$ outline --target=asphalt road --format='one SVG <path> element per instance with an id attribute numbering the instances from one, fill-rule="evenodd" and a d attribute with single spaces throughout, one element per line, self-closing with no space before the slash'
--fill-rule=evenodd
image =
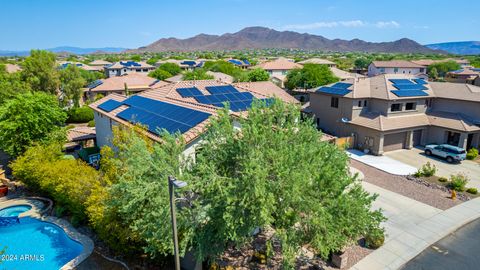
<path id="1" fill-rule="evenodd" d="M 480 219 L 477 219 L 444 238 L 431 246 L 405 265 L 402 270 L 458 270 L 463 270 L 480 269 Z"/>

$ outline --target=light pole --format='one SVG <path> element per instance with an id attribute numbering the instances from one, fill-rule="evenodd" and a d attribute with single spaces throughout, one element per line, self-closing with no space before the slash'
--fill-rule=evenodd
<path id="1" fill-rule="evenodd" d="M 173 176 L 169 176 L 168 179 L 169 192 L 171 217 L 172 229 L 174 246 L 175 268 L 176 270 L 180 270 L 179 250 L 178 245 L 177 229 L 176 224 L 176 220 L 175 199 L 174 188 L 179 188 L 179 189 L 184 187 L 188 185 L 187 184 L 186 182 L 175 179 Z"/>

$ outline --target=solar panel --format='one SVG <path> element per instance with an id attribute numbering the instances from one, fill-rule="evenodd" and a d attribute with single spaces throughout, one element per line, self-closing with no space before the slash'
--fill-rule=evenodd
<path id="1" fill-rule="evenodd" d="M 184 98 L 199 96 L 203 96 L 203 94 L 198 88 L 194 87 L 189 87 L 191 88 L 179 88 L 175 90 Z"/>
<path id="2" fill-rule="evenodd" d="M 88 88 L 92 89 L 90 88 L 94 88 L 104 83 L 103 82 L 103 81 L 99 79 L 100 80 L 96 80 L 89 84 L 88 87 Z"/>
<path id="3" fill-rule="evenodd" d="M 98 108 L 102 109 L 104 111 L 109 112 L 117 108 L 122 105 L 122 102 L 119 102 L 115 100 L 110 99 L 104 102 L 99 105 L 98 104 Z"/>
<path id="4" fill-rule="evenodd" d="M 425 92 L 420 90 L 392 90 L 391 92 L 397 96 L 400 97 L 409 97 L 424 96 L 428 96 L 428 93 Z"/>
<path id="5" fill-rule="evenodd" d="M 225 85 L 223 86 L 209 86 L 205 87 L 208 92 L 213 95 L 218 94 L 234 93 L 238 93 L 239 91 L 232 86 L 230 85 Z"/>
<path id="6" fill-rule="evenodd" d="M 339 82 L 335 84 L 330 87 L 337 88 L 346 89 L 350 87 L 351 86 L 353 85 L 349 83 L 347 83 Z"/>
<path id="7" fill-rule="evenodd" d="M 407 79 L 390 79 L 388 80 L 394 84 L 401 85 L 410 84 L 414 84 L 411 80 Z"/>
<path id="8" fill-rule="evenodd" d="M 172 104 L 146 98 L 139 96 L 132 96 L 121 103 L 131 106 L 118 114 L 116 116 L 132 123 L 139 123 L 148 127 L 149 131 L 158 135 L 160 130 L 165 130 L 170 133 L 181 132 L 182 134 L 208 118 L 210 114 Z"/>
<path id="9" fill-rule="evenodd" d="M 424 79 L 416 78 L 418 79 L 414 79 L 412 80 L 416 82 L 416 83 L 421 85 L 428 84 L 428 81 L 427 83 Z"/>
<path id="10" fill-rule="evenodd" d="M 351 92 L 351 90 L 344 89 L 340 88 L 328 87 L 321 87 L 321 88 L 317 90 L 317 92 L 326 93 L 328 94 L 339 95 L 343 96 Z"/>
<path id="11" fill-rule="evenodd" d="M 227 61 L 231 63 L 232 63 L 232 64 L 241 66 L 242 64 L 242 62 L 238 60 L 234 59 L 231 59 Z"/>
<path id="12" fill-rule="evenodd" d="M 185 61 L 181 62 L 181 64 L 191 66 L 195 66 L 196 64 L 196 62 L 194 61 Z"/>
<path id="13" fill-rule="evenodd" d="M 245 65 L 250 65 L 250 62 L 247 60 L 243 60 L 243 61 Z"/>
<path id="14" fill-rule="evenodd" d="M 428 90 L 428 88 L 423 85 L 419 84 L 408 84 L 398 85 L 394 84 L 393 86 L 399 90 Z"/>
<path id="15" fill-rule="evenodd" d="M 120 61 L 120 63 L 121 65 L 129 67 L 134 66 L 141 66 L 140 64 L 134 61 L 128 61 L 124 62 Z"/>

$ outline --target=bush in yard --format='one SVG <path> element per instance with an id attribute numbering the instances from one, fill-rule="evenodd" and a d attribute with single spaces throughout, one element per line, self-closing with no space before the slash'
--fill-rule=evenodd
<path id="1" fill-rule="evenodd" d="M 438 181 L 443 183 L 448 181 L 448 178 L 444 177 L 440 177 L 438 180 Z"/>
<path id="2" fill-rule="evenodd" d="M 65 209 L 68 214 L 72 216 L 72 222 L 77 224 L 86 219 L 85 206 L 85 202 L 89 196 L 92 190 L 99 182 L 100 175 L 96 170 L 80 160 L 64 159 L 64 155 L 61 151 L 62 147 L 62 142 L 52 142 L 48 144 L 41 144 L 31 147 L 14 161 L 11 166 L 14 177 L 24 183 L 30 188 L 48 196 L 52 198 L 58 206 Z"/>
<path id="3" fill-rule="evenodd" d="M 68 115 L 67 123 L 86 123 L 94 119 L 94 113 L 92 109 L 87 106 L 82 106 L 84 107 L 70 109 L 67 113 Z"/>
<path id="4" fill-rule="evenodd" d="M 469 188 L 465 191 L 471 194 L 477 194 L 478 192 L 477 188 Z"/>
<path id="5" fill-rule="evenodd" d="M 478 157 L 479 153 L 478 149 L 474 148 L 472 148 L 468 150 L 466 157 L 469 160 L 473 160 Z"/>
<path id="6" fill-rule="evenodd" d="M 425 177 L 429 177 L 434 176 L 437 170 L 435 165 L 433 165 L 429 162 L 428 162 L 422 166 L 414 175 L 416 177 L 420 177 L 424 176 Z"/>
<path id="7" fill-rule="evenodd" d="M 375 230 L 373 230 L 369 232 L 368 233 L 365 237 L 365 243 L 366 247 L 373 249 L 376 249 L 383 245 L 385 240 L 385 233 L 383 229 Z"/>
<path id="8" fill-rule="evenodd" d="M 88 127 L 95 127 L 95 122 L 96 121 L 92 120 L 88 122 Z"/>
<path id="9" fill-rule="evenodd" d="M 450 188 L 456 191 L 465 191 L 465 188 L 469 180 L 467 176 L 461 173 L 457 173 L 459 174 L 451 175 L 449 185 Z"/>

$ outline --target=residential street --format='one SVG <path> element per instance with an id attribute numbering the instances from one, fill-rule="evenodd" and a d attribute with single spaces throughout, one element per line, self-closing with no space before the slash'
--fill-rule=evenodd
<path id="1" fill-rule="evenodd" d="M 402 270 L 421 270 L 425 269 L 446 270 L 456 269 L 457 270 L 463 270 L 478 269 L 480 264 L 480 258 L 477 253 L 480 249 L 480 220 L 477 219 L 437 242 L 428 248 L 403 267 Z"/>

